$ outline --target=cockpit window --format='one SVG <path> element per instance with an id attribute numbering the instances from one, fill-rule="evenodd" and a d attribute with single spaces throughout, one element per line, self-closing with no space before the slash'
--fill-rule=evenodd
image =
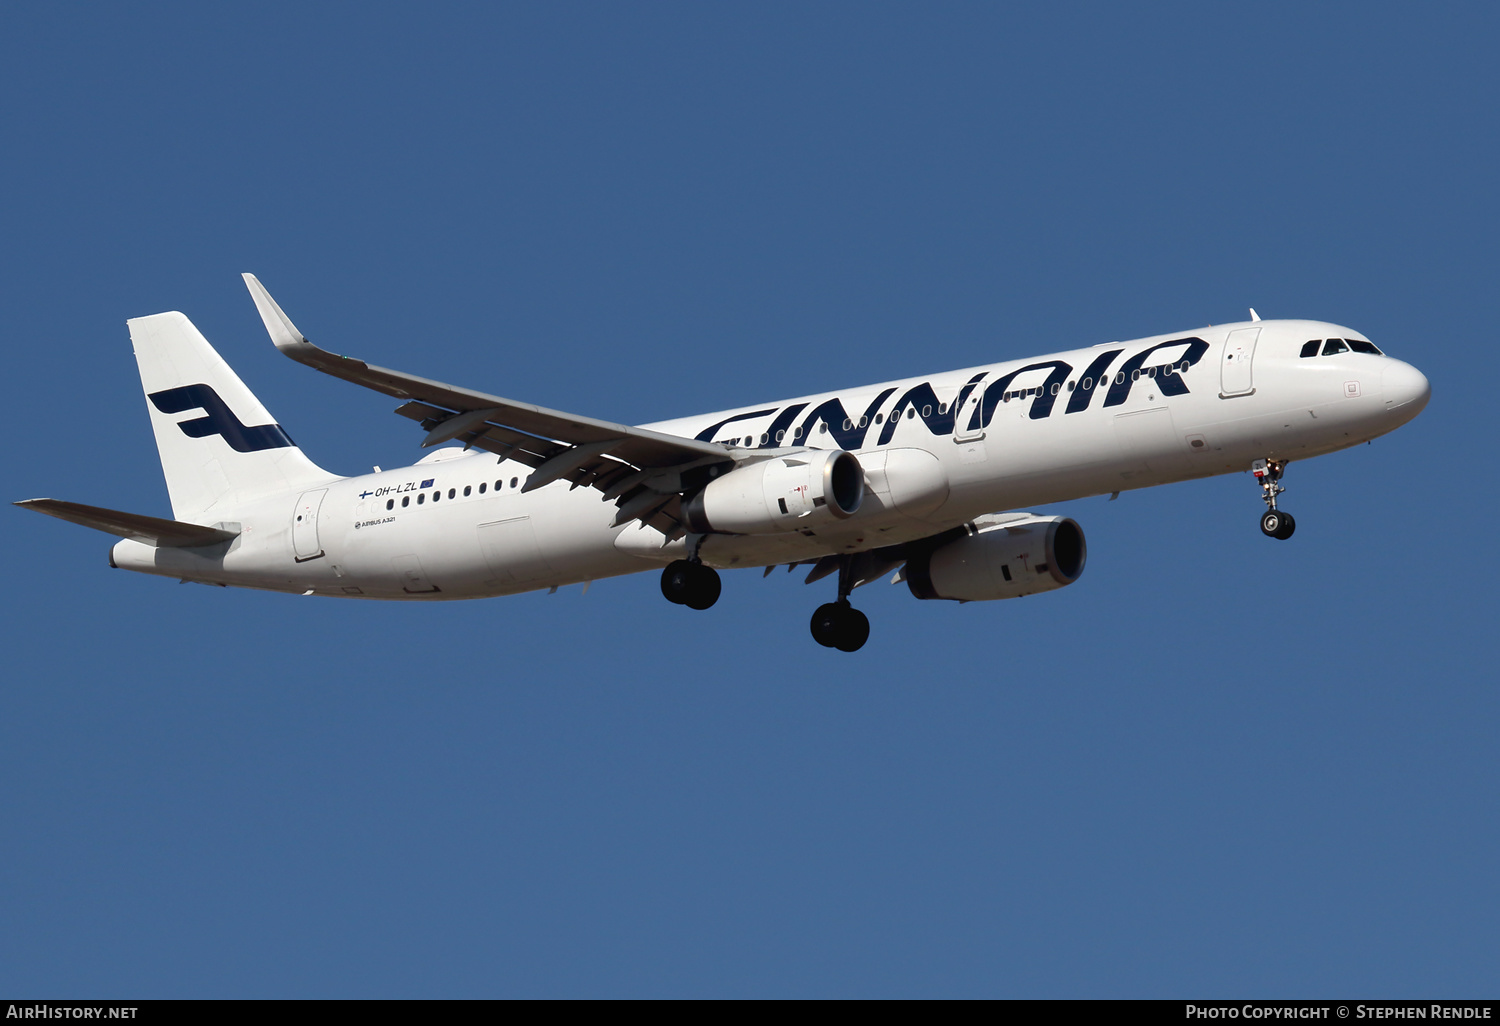
<path id="1" fill-rule="evenodd" d="M 1352 338 L 1346 340 L 1349 347 L 1358 353 L 1363 353 L 1373 355 L 1384 355 L 1376 346 L 1367 341 Z"/>
<path id="2" fill-rule="evenodd" d="M 1300 354 L 1302 358 L 1316 357 L 1322 344 L 1322 339 L 1315 339 L 1307 342 L 1302 346 Z"/>
<path id="3" fill-rule="evenodd" d="M 1330 355 L 1347 352 L 1349 351 L 1349 347 L 1345 344 L 1344 340 L 1335 338 L 1326 340 L 1322 351 L 1322 355 Z"/>

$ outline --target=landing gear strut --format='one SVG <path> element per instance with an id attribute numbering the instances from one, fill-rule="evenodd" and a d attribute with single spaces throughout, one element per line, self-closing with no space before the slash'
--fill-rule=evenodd
<path id="1" fill-rule="evenodd" d="M 1286 490 L 1279 483 L 1286 466 L 1286 460 L 1262 460 L 1252 462 L 1252 472 L 1261 486 L 1267 510 L 1260 519 L 1260 528 L 1265 535 L 1281 540 L 1290 539 L 1295 529 L 1295 521 L 1293 516 L 1277 509 L 1277 496 Z"/>
<path id="2" fill-rule="evenodd" d="M 684 559 L 674 561 L 664 569 L 661 580 L 661 591 L 668 601 L 698 610 L 704 610 L 713 606 L 720 596 L 722 584 L 718 573 L 712 568 L 700 563 Z"/>
<path id="3" fill-rule="evenodd" d="M 841 563 L 838 577 L 839 583 L 837 601 L 819 606 L 811 618 L 810 627 L 814 640 L 824 647 L 834 648 L 847 652 L 854 652 L 863 646 L 868 638 L 870 630 L 868 618 L 861 612 L 850 605 L 848 596 L 853 587 L 852 559 L 845 557 Z"/>

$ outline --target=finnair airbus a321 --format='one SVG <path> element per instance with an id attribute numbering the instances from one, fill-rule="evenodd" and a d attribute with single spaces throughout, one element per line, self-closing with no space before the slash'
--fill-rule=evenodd
<path id="1" fill-rule="evenodd" d="M 1350 328 L 1312 320 L 1251 321 L 1201 328 L 635 427 L 564 413 L 369 365 L 310 344 L 252 274 L 246 283 L 275 346 L 296 361 L 401 400 L 395 412 L 422 425 L 425 447 L 441 446 L 411 467 L 343 479 L 312 464 L 183 313 L 163 313 L 128 321 L 175 519 L 169 520 L 45 498 L 17 504 L 121 537 L 109 552 L 111 566 L 195 582 L 337 597 L 437 600 L 499 596 L 661 567 L 661 591 L 670 602 L 707 610 L 721 594 L 718 569 L 810 565 L 808 583 L 837 573 L 837 599 L 815 610 L 811 634 L 823 646 L 854 652 L 869 637 L 868 619 L 848 602 L 853 589 L 893 571 L 917 599 L 998 600 L 1057 589 L 1076 581 L 1086 565 L 1085 534 L 1073 519 L 1017 511 L 1025 507 L 1252 469 L 1266 507 L 1259 526 L 1270 538 L 1289 539 L 1295 521 L 1276 504 L 1286 463 L 1354 446 L 1401 426 L 1424 409 L 1430 394 L 1428 379 Z"/>

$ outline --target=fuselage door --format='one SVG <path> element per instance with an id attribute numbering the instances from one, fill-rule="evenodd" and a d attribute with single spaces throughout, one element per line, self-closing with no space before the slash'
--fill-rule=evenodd
<path id="1" fill-rule="evenodd" d="M 981 408 L 984 390 L 982 386 L 976 385 L 956 412 L 954 424 L 953 439 L 958 444 L 970 442 L 985 438 L 985 431 L 981 423 Z"/>
<path id="2" fill-rule="evenodd" d="M 325 554 L 319 542 L 318 519 L 321 506 L 327 492 L 327 488 L 303 493 L 297 501 L 292 528 L 292 535 L 296 562 L 302 562 L 321 557 Z"/>
<path id="3" fill-rule="evenodd" d="M 1245 328 L 1230 332 L 1225 344 L 1221 361 L 1221 398 L 1252 394 L 1254 390 L 1253 383 L 1253 359 L 1260 328 Z"/>

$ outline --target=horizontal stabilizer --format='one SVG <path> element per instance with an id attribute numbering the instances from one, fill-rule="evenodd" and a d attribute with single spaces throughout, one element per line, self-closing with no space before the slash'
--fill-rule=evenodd
<path id="1" fill-rule="evenodd" d="M 153 546 L 181 548 L 208 546 L 233 540 L 238 533 L 209 527 L 47 498 L 17 501 L 18 506 L 120 537 L 134 539 Z"/>

